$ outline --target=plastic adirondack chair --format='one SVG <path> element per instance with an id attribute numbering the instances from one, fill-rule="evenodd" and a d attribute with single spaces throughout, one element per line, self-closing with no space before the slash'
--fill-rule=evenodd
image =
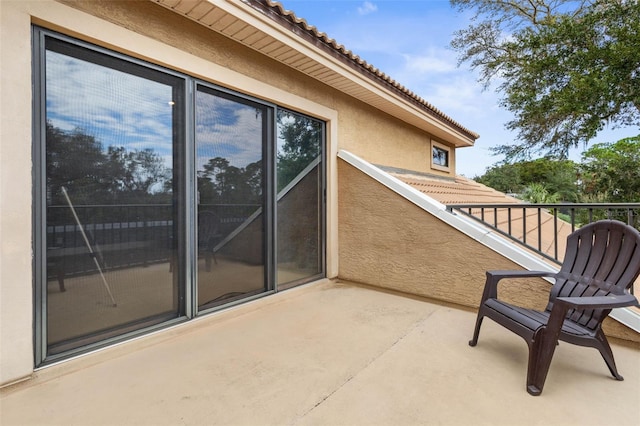
<path id="1" fill-rule="evenodd" d="M 638 300 L 628 291 L 640 273 L 640 234 L 636 229 L 621 222 L 612 220 L 603 220 L 586 225 L 568 236 L 564 260 L 559 273 L 535 271 L 487 271 L 487 277 L 478 314 L 473 337 L 469 342 L 470 346 L 476 346 L 483 317 L 488 317 L 520 336 L 527 342 L 529 349 L 527 380 L 527 391 L 534 396 L 541 394 L 554 352 L 559 340 L 574 344 L 598 349 L 615 379 L 624 380 L 617 372 L 612 351 L 601 327 L 603 321 L 614 308 L 638 305 Z M 514 306 L 498 299 L 498 282 L 505 278 L 523 278 L 527 277 L 552 277 L 556 281 L 551 290 L 548 304 L 544 312 Z"/>

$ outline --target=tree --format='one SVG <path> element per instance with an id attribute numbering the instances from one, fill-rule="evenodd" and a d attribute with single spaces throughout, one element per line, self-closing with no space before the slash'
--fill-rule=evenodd
<path id="1" fill-rule="evenodd" d="M 577 165 L 573 161 L 567 160 L 560 161 L 544 158 L 531 161 L 527 161 L 497 165 L 489 169 L 484 175 L 474 178 L 478 182 L 484 184 L 502 192 L 524 194 L 526 189 L 534 185 L 542 185 L 549 194 L 558 194 L 558 200 L 575 203 L 578 199 L 578 187 L 576 183 L 578 175 Z"/>
<path id="2" fill-rule="evenodd" d="M 533 203 L 546 204 L 550 204 L 557 203 L 560 198 L 560 194 L 556 192 L 557 193 L 550 193 L 548 189 L 543 184 L 539 183 L 533 183 L 524 190 L 522 195 L 524 200 Z"/>
<path id="3" fill-rule="evenodd" d="M 520 169 L 517 164 L 505 163 L 506 164 L 495 165 L 488 169 L 483 175 L 475 177 L 474 180 L 482 184 L 490 187 L 504 193 L 520 193 L 524 187 L 520 174 Z"/>
<path id="4" fill-rule="evenodd" d="M 262 161 L 247 164 L 245 168 L 239 168 L 231 165 L 228 159 L 221 157 L 216 157 L 211 159 L 203 166 L 203 170 L 198 171 L 198 188 L 201 202 L 206 204 L 227 203 L 253 203 L 260 204 L 262 199 Z"/>
<path id="5" fill-rule="evenodd" d="M 72 131 L 64 131 L 47 121 L 46 126 L 46 165 L 47 195 L 51 204 L 66 204 L 61 190 L 63 186 L 72 194 L 76 204 L 84 204 L 139 203 L 153 200 L 157 202 L 169 200 L 170 186 L 167 190 L 167 183 L 171 181 L 171 170 L 166 167 L 161 156 L 151 149 L 137 150 L 128 150 L 124 147 L 109 146 L 105 153 L 102 143 L 93 136 L 78 128 Z"/>
<path id="6" fill-rule="evenodd" d="M 278 130 L 280 139 L 284 141 L 284 143 L 277 153 L 277 172 L 278 192 L 291 182 L 297 176 L 313 161 L 321 154 L 322 128 L 319 122 L 297 114 L 282 109 L 278 111 Z"/>
<path id="7" fill-rule="evenodd" d="M 95 194 L 101 194 L 109 188 L 110 175 L 104 171 L 108 160 L 102 150 L 102 144 L 92 136 L 87 134 L 80 129 L 76 129 L 72 131 L 65 131 L 54 126 L 51 122 L 46 121 L 46 167 L 47 195 L 50 204 L 66 204 L 61 188 L 64 187 L 73 194 L 77 203 L 88 204 L 94 202 Z M 98 202 L 105 202 L 101 198 Z"/>
<path id="8" fill-rule="evenodd" d="M 480 71 L 480 81 L 487 87 L 494 80 L 499 80 L 498 91 L 503 92 L 502 105 L 516 117 L 505 126 L 509 129 L 517 131 L 519 144 L 497 146 L 493 152 L 506 155 L 507 159 L 523 159 L 536 152 L 543 152 L 553 157 L 566 158 L 569 148 L 587 144 L 607 123 L 613 126 L 640 125 L 640 49 L 640 3 L 635 0 L 451 0 L 452 5 L 462 10 L 475 10 L 475 24 L 456 33 L 451 46 L 460 53 L 460 63 L 469 62 L 471 67 Z"/>
<path id="9" fill-rule="evenodd" d="M 165 183 L 171 179 L 171 171 L 166 167 L 162 158 L 159 154 L 149 148 L 141 150 L 129 150 L 121 146 L 109 146 L 107 153 L 107 168 L 112 179 L 113 189 L 122 194 L 127 194 L 127 198 L 131 201 L 141 202 L 151 194 L 162 192 L 166 189 Z"/>
<path id="10" fill-rule="evenodd" d="M 591 200 L 604 199 L 608 202 L 640 202 L 640 135 L 611 143 L 596 144 L 588 150 L 583 153 L 581 166 L 582 190 L 585 197 Z"/>

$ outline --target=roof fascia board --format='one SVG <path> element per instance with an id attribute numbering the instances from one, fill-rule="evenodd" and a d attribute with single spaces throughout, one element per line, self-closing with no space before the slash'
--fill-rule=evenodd
<path id="1" fill-rule="evenodd" d="M 436 136 L 452 143 L 457 147 L 473 146 L 475 141 L 453 127 L 431 115 L 417 105 L 376 83 L 368 77 L 347 65 L 341 60 L 319 48 L 298 35 L 269 18 L 264 13 L 241 1 L 235 0 L 205 0 L 214 6 L 222 9 L 267 35 L 287 45 L 301 54 L 344 78 L 361 87 L 370 93 L 403 112 L 403 114 L 393 114 L 402 120 L 431 133 Z M 175 13 L 188 17 L 180 12 L 163 5 Z"/>
<path id="2" fill-rule="evenodd" d="M 422 209 L 430 213 L 449 225 L 517 264 L 528 270 L 549 271 L 554 273 L 558 272 L 560 268 L 554 267 L 505 239 L 495 232 L 471 219 L 460 215 L 454 215 L 446 210 L 446 206 L 398 179 L 372 164 L 345 150 L 338 151 L 338 157 Z M 609 316 L 640 334 L 640 314 L 629 308 L 613 309 Z M 552 283 L 552 278 L 542 278 Z"/>

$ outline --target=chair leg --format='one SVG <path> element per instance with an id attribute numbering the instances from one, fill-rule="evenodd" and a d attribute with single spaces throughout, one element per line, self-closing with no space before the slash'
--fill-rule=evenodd
<path id="1" fill-rule="evenodd" d="M 601 329 L 599 329 L 596 335 L 597 346 L 596 346 L 608 367 L 612 375 L 616 380 L 622 381 L 625 379 L 618 373 L 615 362 L 613 354 L 607 339 Z"/>
<path id="2" fill-rule="evenodd" d="M 482 309 L 480 309 L 477 318 L 476 323 L 472 340 L 469 341 L 469 345 L 473 347 L 474 346 L 476 346 L 478 340 L 479 334 L 483 319 L 484 315 L 482 312 Z"/>
<path id="3" fill-rule="evenodd" d="M 557 335 L 553 335 L 544 327 L 542 327 L 534 333 L 533 340 L 529 345 L 529 355 L 527 377 L 527 392 L 534 396 L 539 396 L 542 392 L 550 366 L 555 349 L 558 343 L 557 339 Z"/>

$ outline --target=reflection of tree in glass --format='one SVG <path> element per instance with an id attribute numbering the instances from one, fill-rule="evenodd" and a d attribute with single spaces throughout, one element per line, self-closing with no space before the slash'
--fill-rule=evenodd
<path id="1" fill-rule="evenodd" d="M 445 167 L 448 166 L 447 152 L 444 150 L 434 147 L 432 151 L 433 159 L 433 164 L 443 166 Z"/>
<path id="2" fill-rule="evenodd" d="M 151 149 L 137 150 L 128 150 L 123 147 L 109 146 L 107 154 L 107 167 L 111 169 L 110 174 L 113 178 L 113 184 L 121 193 L 140 194 L 150 194 L 160 192 L 164 189 L 164 184 L 171 179 L 171 175 L 160 156 Z"/>
<path id="3" fill-rule="evenodd" d="M 46 156 L 47 192 L 50 204 L 65 204 L 60 187 L 65 186 L 77 204 L 120 204 L 125 203 L 170 202 L 171 184 L 171 170 L 166 167 L 162 158 L 151 149 L 137 150 L 128 150 L 123 147 L 110 146 L 104 153 L 102 144 L 91 135 L 85 133 L 80 129 L 66 132 L 46 122 Z"/>
<path id="4" fill-rule="evenodd" d="M 277 180 L 278 192 L 288 184 L 314 160 L 319 156 L 321 151 L 322 131 L 322 126 L 321 122 L 285 110 L 279 109 L 277 115 L 278 137 L 285 143 L 278 147 L 277 160 Z"/>
<path id="5" fill-rule="evenodd" d="M 227 203 L 261 203 L 262 189 L 262 162 L 260 161 L 248 164 L 245 168 L 240 168 L 230 165 L 226 158 L 216 157 L 209 160 L 198 173 L 198 190 L 200 194 L 201 202 L 206 204 Z"/>

